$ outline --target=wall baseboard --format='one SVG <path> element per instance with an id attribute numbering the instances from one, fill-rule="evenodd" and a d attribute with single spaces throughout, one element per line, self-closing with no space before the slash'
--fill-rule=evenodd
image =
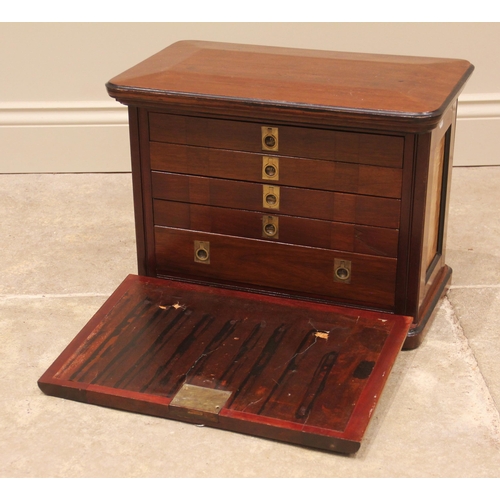
<path id="1" fill-rule="evenodd" d="M 72 101 L 68 102 L 0 102 L 0 142 L 2 146 L 2 158 L 0 173 L 57 172 L 117 172 L 130 171 L 127 108 L 113 101 Z M 454 165 L 459 166 L 500 165 L 500 149 L 497 144 L 500 133 L 500 93 L 488 94 L 464 94 L 459 99 Z"/>
<path id="2" fill-rule="evenodd" d="M 111 101 L 42 102 L 0 103 L 0 142 L 2 146 L 2 162 L 0 166 L 0 173 L 61 172 L 117 172 L 130 171 L 130 162 L 127 107 Z"/>
<path id="3" fill-rule="evenodd" d="M 454 166 L 477 166 L 500 165 L 500 150 L 498 143 L 500 136 L 500 92 L 484 94 L 463 94 L 459 99 L 457 114 L 457 123 L 455 143 Z"/>
<path id="4" fill-rule="evenodd" d="M 81 126 L 128 125 L 127 108 L 117 102 L 111 101 L 85 101 L 39 102 L 35 101 L 17 102 L 0 102 L 0 127 L 46 126 Z"/>

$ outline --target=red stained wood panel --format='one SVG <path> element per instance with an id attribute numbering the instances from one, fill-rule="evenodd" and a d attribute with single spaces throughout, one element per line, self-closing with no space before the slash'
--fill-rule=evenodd
<path id="1" fill-rule="evenodd" d="M 276 220 L 278 231 L 277 236 L 272 238 L 263 234 L 263 225 L 268 219 L 268 214 L 257 212 L 230 209 L 161 200 L 154 200 L 154 223 L 157 225 L 251 238 L 256 239 L 279 241 L 284 243 L 338 250 L 346 252 L 359 253 L 397 258 L 398 239 L 399 235 L 398 230 L 309 219 L 279 215 Z"/>
<path id="2" fill-rule="evenodd" d="M 346 453 L 356 451 L 395 358 L 405 337 L 410 318 L 304 302 L 143 277 L 129 276 L 125 282 L 39 380 L 40 388 L 48 394 L 126 410 L 185 420 Z M 185 384 L 230 392 L 229 398 L 219 413 L 190 412 L 171 407 L 171 400 Z"/>
<path id="3" fill-rule="evenodd" d="M 302 157 L 306 158 L 400 168 L 402 167 L 404 141 L 403 137 L 386 135 L 358 133 L 279 125 L 278 130 L 278 150 L 273 154 Z M 273 127 L 273 123 L 258 123 L 177 115 L 151 112 L 149 120 L 150 134 L 151 141 L 164 142 L 176 144 L 262 153 L 262 126 Z"/>
<path id="4" fill-rule="evenodd" d="M 263 184 L 167 173 L 152 172 L 152 194 L 154 198 L 182 202 L 245 210 L 264 211 L 270 213 L 289 215 L 395 229 L 399 227 L 400 211 L 400 201 L 396 199 L 356 195 L 319 190 L 303 189 L 280 186 L 279 210 L 263 207 Z"/>
<path id="5" fill-rule="evenodd" d="M 387 310 L 393 310 L 395 298 L 396 259 L 357 254 L 346 253 L 316 248 L 295 246 L 277 242 L 260 241 L 243 238 L 161 227 L 155 227 L 157 266 L 156 271 L 158 275 L 182 277 L 213 282 L 224 281 L 243 286 L 247 284 L 264 287 L 280 291 L 295 292 L 304 296 L 311 295 L 350 304 L 355 303 Z M 351 283 L 334 282 L 334 262 L 336 258 L 351 261 Z M 210 264 L 194 262 L 195 241 L 206 241 L 210 243 Z"/>
<path id="6" fill-rule="evenodd" d="M 328 161 L 312 160 L 263 153 L 259 154 L 155 142 L 150 143 L 151 169 L 161 171 L 257 182 L 263 182 L 262 170 L 264 157 L 269 156 L 279 159 L 279 180 L 269 179 L 265 181 L 282 185 L 311 188 L 351 193 L 396 198 L 401 198 L 402 169 L 388 168 Z"/>

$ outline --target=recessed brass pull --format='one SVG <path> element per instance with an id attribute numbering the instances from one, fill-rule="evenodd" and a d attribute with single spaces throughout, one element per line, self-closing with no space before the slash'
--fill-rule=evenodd
<path id="1" fill-rule="evenodd" d="M 349 284 L 351 281 L 351 261 L 339 259 L 334 259 L 334 281 Z"/>
<path id="2" fill-rule="evenodd" d="M 262 150 L 269 151 L 278 151 L 278 127 L 273 127 L 261 126 L 262 140 Z"/>
<path id="3" fill-rule="evenodd" d="M 263 185 L 263 207 L 271 209 L 279 210 L 280 200 L 280 190 L 279 186 L 275 186 Z"/>
<path id="4" fill-rule="evenodd" d="M 272 180 L 274 181 L 279 180 L 279 158 L 273 157 L 263 156 L 262 173 L 262 179 L 267 180 Z"/>
<path id="5" fill-rule="evenodd" d="M 266 225 L 264 228 L 265 233 L 270 236 L 274 236 L 276 234 L 277 230 L 276 226 L 273 224 L 266 224 Z"/>
<path id="6" fill-rule="evenodd" d="M 274 166 L 270 165 L 268 165 L 267 167 L 266 165 L 265 171 L 266 175 L 270 177 L 274 177 L 276 174 L 276 169 Z"/>
<path id="7" fill-rule="evenodd" d="M 195 262 L 199 263 L 210 264 L 210 242 L 206 241 L 202 241 L 194 240 L 194 258 Z"/>
<path id="8" fill-rule="evenodd" d="M 263 216 L 262 221 L 262 236 L 266 238 L 277 239 L 279 236 L 279 222 L 278 217 L 274 216 Z"/>
<path id="9" fill-rule="evenodd" d="M 273 194 L 268 194 L 266 197 L 266 201 L 270 206 L 276 205 L 277 201 L 277 197 Z"/>

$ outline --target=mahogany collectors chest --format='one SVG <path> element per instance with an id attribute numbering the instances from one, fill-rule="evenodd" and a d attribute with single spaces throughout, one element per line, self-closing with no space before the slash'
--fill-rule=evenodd
<path id="1" fill-rule="evenodd" d="M 474 67 L 462 60 L 359 54 L 251 46 L 183 40 L 112 79 L 106 86 L 110 95 L 128 106 L 130 132 L 139 276 L 129 276 L 38 382 L 46 394 L 212 426 L 344 453 L 356 452 L 399 349 L 419 346 L 434 308 L 450 282 L 451 270 L 445 263 L 447 210 L 458 96 Z"/>

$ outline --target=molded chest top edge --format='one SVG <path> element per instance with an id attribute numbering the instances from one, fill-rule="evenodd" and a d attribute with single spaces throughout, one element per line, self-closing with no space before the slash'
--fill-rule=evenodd
<path id="1" fill-rule="evenodd" d="M 442 114 L 450 102 L 458 95 L 474 68 L 467 60 L 323 51 L 197 41 L 179 41 L 112 79 L 107 84 L 108 93 L 119 101 L 150 102 L 157 100 L 174 103 L 193 97 L 203 100 L 237 102 L 241 104 L 261 104 L 282 107 L 350 113 L 359 112 L 380 116 L 425 119 L 434 119 Z"/>

